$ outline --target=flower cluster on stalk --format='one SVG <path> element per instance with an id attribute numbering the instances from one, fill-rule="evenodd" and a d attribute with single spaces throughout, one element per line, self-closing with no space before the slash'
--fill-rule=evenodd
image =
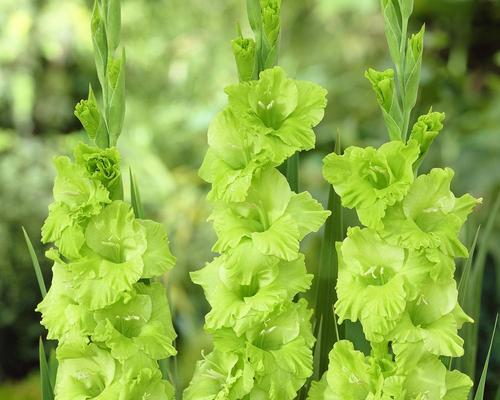
<path id="1" fill-rule="evenodd" d="M 162 284 L 154 279 L 172 268 L 176 260 L 170 252 L 166 234 L 162 225 L 153 221 L 136 218 L 131 206 L 122 200 L 122 186 L 119 165 L 119 154 L 115 148 L 100 149 L 81 143 L 75 148 L 74 161 L 64 156 L 55 157 L 57 173 L 54 186 L 54 201 L 49 208 L 49 215 L 42 229 L 42 242 L 56 244 L 46 254 L 54 262 L 52 283 L 49 291 L 37 308 L 42 315 L 42 323 L 48 330 L 47 337 L 58 341 L 57 356 L 59 366 L 54 390 L 56 400 L 79 399 L 108 399 L 135 400 L 140 398 L 173 399 L 173 388 L 163 378 L 157 362 L 177 353 L 171 343 L 175 337 L 165 291 Z"/>
<path id="2" fill-rule="evenodd" d="M 221 254 L 202 269 L 192 273 L 192 280 L 202 286 L 211 309 L 206 318 L 206 329 L 213 337 L 214 349 L 198 363 L 193 380 L 184 394 L 184 399 L 246 399 L 255 398 L 283 400 L 294 398 L 298 390 L 312 373 L 312 347 L 314 342 L 310 322 L 311 313 L 304 298 L 294 302 L 298 293 L 307 291 L 313 277 L 307 274 L 303 255 L 299 251 L 299 243 L 304 236 L 319 229 L 329 214 L 308 192 L 293 193 L 285 177 L 276 168 L 295 152 L 312 149 L 315 139 L 312 128 L 320 122 L 326 102 L 326 91 L 316 84 L 289 79 L 281 68 L 275 67 L 262 72 L 259 79 L 227 87 L 228 106 L 214 118 L 208 132 L 209 147 L 199 175 L 213 185 L 208 198 L 215 204 L 211 218 L 218 238 L 213 250 Z"/>
<path id="3" fill-rule="evenodd" d="M 414 177 L 415 164 L 442 127 L 442 114 L 431 112 L 418 120 L 407 143 L 392 141 L 377 148 L 348 147 L 343 155 L 331 154 L 324 159 L 324 175 L 341 198 L 343 207 L 355 209 L 363 226 L 350 228 L 344 241 L 336 244 L 339 263 L 337 288 L 338 300 L 334 306 L 340 324 L 345 320 L 360 321 L 364 333 L 373 348 L 369 357 L 354 349 L 352 343 L 342 340 L 336 343 L 330 354 L 330 366 L 320 382 L 313 384 L 309 399 L 335 399 L 352 400 L 371 399 L 398 400 L 417 399 L 466 400 L 473 381 L 468 376 L 456 370 L 449 370 L 443 362 L 443 357 L 459 357 L 463 355 L 463 340 L 457 332 L 465 322 L 472 322 L 458 303 L 457 283 L 454 278 L 455 257 L 468 257 L 468 252 L 457 236 L 467 216 L 480 201 L 467 194 L 457 198 L 450 189 L 453 170 L 436 168 L 427 173 Z"/>

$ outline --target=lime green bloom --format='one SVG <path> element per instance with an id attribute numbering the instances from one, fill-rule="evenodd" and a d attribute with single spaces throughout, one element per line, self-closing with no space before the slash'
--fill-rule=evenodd
<path id="1" fill-rule="evenodd" d="M 95 328 L 96 324 L 92 313 L 87 308 L 82 306 L 76 301 L 72 295 L 73 282 L 74 277 L 64 264 L 56 260 L 52 268 L 53 275 L 51 287 L 42 301 L 37 307 L 36 311 L 42 313 L 42 325 L 48 330 L 47 338 L 59 340 L 68 335 L 75 336 L 87 336 L 91 334 Z"/>
<path id="2" fill-rule="evenodd" d="M 73 399 L 78 400 L 109 400 L 113 399 L 124 400 L 134 400 L 140 398 L 165 399 L 173 397 L 171 385 L 161 379 L 161 374 L 157 367 L 156 362 L 141 355 L 131 358 L 122 364 L 113 358 L 108 351 L 93 343 L 87 343 L 81 340 L 73 340 L 60 345 L 57 351 L 57 355 L 59 363 L 57 379 L 55 389 L 55 400 Z"/>
<path id="3" fill-rule="evenodd" d="M 256 249 L 263 254 L 275 256 L 285 260 L 292 261 L 298 257 L 299 242 L 306 234 L 318 230 L 331 212 L 322 210 L 321 205 L 306 192 L 296 194 L 291 191 L 285 177 L 275 169 L 265 169 L 256 177 L 245 202 L 232 204 L 218 203 L 210 218 L 213 222 L 218 238 L 213 250 L 219 252 L 223 252 L 236 247 L 245 238 L 251 239 Z"/>
<path id="4" fill-rule="evenodd" d="M 353 228 L 349 230 L 348 236 L 338 248 L 339 262 L 339 273 L 337 285 L 338 300 L 335 305 L 335 310 L 339 318 L 339 323 L 346 319 L 353 321 L 361 320 L 366 338 L 371 341 L 381 341 L 385 336 L 396 324 L 405 308 L 407 295 L 405 288 L 405 279 L 403 271 L 405 263 L 405 255 L 402 249 L 384 243 L 375 232 L 368 229 Z"/>
<path id="5" fill-rule="evenodd" d="M 92 179 L 100 181 L 110 194 L 111 200 L 120 199 L 123 195 L 120 167 L 120 157 L 116 148 L 111 148 L 101 149 L 97 147 L 89 146 L 83 143 L 79 143 L 76 147 L 74 152 L 76 163 L 84 167 L 87 171 Z"/>
<path id="6" fill-rule="evenodd" d="M 278 66 L 261 72 L 259 80 L 229 86 L 226 90 L 229 100 L 228 107 L 234 111 L 242 121 L 243 128 L 255 132 L 261 141 L 262 145 L 270 153 L 270 161 L 278 165 L 295 152 L 313 149 L 315 142 L 315 136 L 312 128 L 318 124 L 323 117 L 326 104 L 326 90 L 315 84 L 309 82 L 293 80 L 287 77 L 283 69 Z"/>
<path id="7" fill-rule="evenodd" d="M 430 282 L 422 286 L 419 295 L 414 301 L 408 302 L 404 313 L 395 328 L 388 336 L 394 343 L 422 343 L 424 351 L 440 356 L 459 357 L 463 355 L 463 339 L 458 335 L 458 331 L 465 322 L 473 322 L 471 318 L 464 313 L 457 301 L 458 294 L 455 281 L 452 279 L 445 283 Z"/>
<path id="8" fill-rule="evenodd" d="M 235 60 L 237 65 L 238 73 L 240 81 L 248 81 L 252 79 L 254 74 L 255 64 L 256 42 L 252 39 L 244 38 L 240 36 L 239 37 L 231 41 L 232 49 Z"/>
<path id="9" fill-rule="evenodd" d="M 111 350 L 111 355 L 118 360 L 125 360 L 139 353 L 143 353 L 154 359 L 162 359 L 176 354 L 176 350 L 171 344 L 176 335 L 173 329 L 169 307 L 163 286 L 159 283 L 152 283 L 148 285 L 141 283 L 136 283 L 133 288 L 132 292 L 124 294 L 117 302 L 95 313 L 95 318 L 97 325 L 92 335 L 92 339 L 97 342 L 104 342 Z"/>
<path id="10" fill-rule="evenodd" d="M 214 345 L 217 351 L 231 352 L 244 351 L 244 357 L 248 360 L 254 371 L 254 384 L 248 398 L 267 398 L 271 400 L 288 399 L 294 398 L 297 392 L 312 372 L 312 346 L 315 340 L 312 334 L 310 321 L 311 311 L 307 309 L 307 302 L 302 299 L 297 303 L 290 302 L 280 305 L 270 314 L 266 320 L 255 324 L 240 337 L 236 336 L 232 330 L 224 329 L 217 331 L 214 335 Z"/>
<path id="11" fill-rule="evenodd" d="M 53 189 L 54 201 L 49 207 L 49 214 L 42 228 L 42 243 L 55 242 L 62 254 L 68 258 L 79 258 L 80 250 L 84 242 L 84 226 L 92 216 L 99 214 L 105 204 L 110 203 L 109 194 L 100 181 L 92 179 L 85 167 L 74 163 L 67 157 L 59 156 L 54 159 L 57 172 Z"/>
<path id="12" fill-rule="evenodd" d="M 420 116 L 414 125 L 411 132 L 410 139 L 414 139 L 419 143 L 420 151 L 419 159 L 422 159 L 427 152 L 434 140 L 443 128 L 443 122 L 445 117 L 445 113 L 433 112 L 431 110 L 427 114 Z"/>
<path id="13" fill-rule="evenodd" d="M 277 67 L 262 72 L 258 81 L 243 82 L 226 88 L 229 99 L 229 105 L 213 119 L 208 131 L 208 140 L 209 148 L 199 172 L 200 177 L 213 185 L 208 197 L 212 200 L 222 200 L 228 202 L 241 202 L 245 199 L 253 178 L 263 167 L 270 166 L 276 167 L 297 151 L 313 149 L 315 141 L 315 136 L 312 128 L 322 120 L 326 103 L 326 91 L 317 85 L 308 82 L 289 79 L 281 68 Z"/>
<path id="14" fill-rule="evenodd" d="M 238 117 L 231 109 L 227 108 L 216 116 L 210 125 L 208 132 L 208 139 L 209 147 L 199 172 L 201 178 L 212 184 L 212 188 L 208 195 L 208 200 L 218 200 L 240 202 L 245 199 L 254 175 L 260 168 L 269 162 L 269 156 L 263 152 L 259 138 L 249 130 L 239 128 Z"/>
<path id="15" fill-rule="evenodd" d="M 466 194 L 457 199 L 450 190 L 450 184 L 454 173 L 450 168 L 445 169 L 434 169 L 428 174 L 419 176 L 411 187 L 406 197 L 400 202 L 389 208 L 382 220 L 383 228 L 382 236 L 391 243 L 408 249 L 431 248 L 438 248 L 442 253 L 452 256 L 467 257 L 468 251 L 458 238 L 458 234 L 469 213 L 481 200 Z"/>
<path id="16" fill-rule="evenodd" d="M 417 142 L 412 140 L 406 145 L 400 141 L 394 141 L 384 144 L 378 149 L 371 147 L 364 148 L 354 147 L 348 147 L 343 155 L 332 153 L 324 158 L 323 176 L 330 182 L 341 199 L 343 207 L 356 209 L 360 222 L 366 226 L 374 228 L 378 228 L 387 208 L 388 207 L 403 199 L 414 179 L 412 167 L 418 156 L 419 150 Z"/>
<path id="17" fill-rule="evenodd" d="M 184 392 L 183 397 L 186 400 L 197 400 L 202 398 L 207 400 L 230 399 L 242 399 L 250 392 L 253 386 L 254 371 L 249 362 L 237 352 L 223 352 L 215 350 L 198 362 L 196 367 L 195 376 L 190 385 Z"/>
<path id="18" fill-rule="evenodd" d="M 207 330 L 215 330 L 231 326 L 239 336 L 256 324 L 265 321 L 278 305 L 292 300 L 296 293 L 305 291 L 310 287 L 312 276 L 306 273 L 304 258 L 301 254 L 295 261 L 284 261 L 269 256 L 259 257 L 269 259 L 257 264 L 253 261 L 250 242 L 246 241 L 238 246 L 243 248 L 247 258 L 242 257 L 237 264 L 232 264 L 230 257 L 224 256 L 218 257 L 204 268 L 191 274 L 193 282 L 204 287 L 205 295 L 212 308 L 205 318 Z"/>
<path id="19" fill-rule="evenodd" d="M 352 343 L 346 340 L 341 340 L 335 344 L 329 355 L 330 364 L 329 369 L 324 375 L 320 382 L 314 385 L 309 394 L 308 400 L 349 400 L 382 399 L 381 395 L 384 382 L 383 376 L 379 366 L 369 357 L 358 351 L 354 350 Z"/>

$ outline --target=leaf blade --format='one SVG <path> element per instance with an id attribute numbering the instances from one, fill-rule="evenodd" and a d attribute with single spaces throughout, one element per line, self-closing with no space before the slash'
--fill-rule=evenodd
<path id="1" fill-rule="evenodd" d="M 31 241 L 24 227 L 22 225 L 22 229 L 27 247 L 32 261 L 33 266 L 42 297 L 42 298 L 46 296 L 47 292 L 46 286 L 43 277 L 38 259 Z"/>
<path id="2" fill-rule="evenodd" d="M 475 395 L 474 400 L 483 400 L 487 374 L 489 363 L 491 353 L 492 349 L 498 321 L 498 315 L 497 313 L 494 325 L 490 343 L 488 352 L 485 361 L 480 379 L 477 390 Z"/>

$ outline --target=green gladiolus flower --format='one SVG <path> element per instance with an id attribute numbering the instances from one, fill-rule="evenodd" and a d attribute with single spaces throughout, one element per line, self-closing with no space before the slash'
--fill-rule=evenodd
<path id="1" fill-rule="evenodd" d="M 403 199 L 414 179 L 412 166 L 418 157 L 419 151 L 417 142 L 411 141 L 406 145 L 399 141 L 393 141 L 383 145 L 378 149 L 370 147 L 365 148 L 351 147 L 347 149 L 343 155 L 331 154 L 324 158 L 323 176 L 333 185 L 336 192 L 341 198 L 343 207 L 355 208 L 362 224 L 377 229 L 388 207 Z"/>
<path id="2" fill-rule="evenodd" d="M 254 74 L 255 64 L 256 42 L 252 39 L 243 38 L 241 36 L 231 41 L 234 58 L 235 57 L 239 77 L 242 82 L 251 80 Z"/>
<path id="3" fill-rule="evenodd" d="M 253 386 L 254 371 L 249 362 L 235 352 L 224 352 L 214 351 L 197 363 L 195 374 L 196 378 L 184 393 L 183 398 L 187 400 L 196 400 L 201 398 L 209 400 L 224 399 L 238 399 L 243 398 L 249 393 Z"/>
<path id="4" fill-rule="evenodd" d="M 443 128 L 443 122 L 445 117 L 445 113 L 433 112 L 431 111 L 427 114 L 420 116 L 414 125 L 411 132 L 410 138 L 416 140 L 420 146 L 420 154 L 419 159 L 422 159 L 427 152 L 431 144 Z"/>
<path id="5" fill-rule="evenodd" d="M 382 399 L 381 395 L 384 381 L 380 367 L 369 357 L 365 357 L 363 353 L 354 350 L 352 343 L 346 340 L 342 340 L 334 344 L 329 356 L 330 360 L 330 365 L 329 369 L 315 389 L 310 392 L 308 398 L 311 400 L 347 400 Z"/>
<path id="6" fill-rule="evenodd" d="M 318 124 L 323 117 L 326 104 L 326 90 L 315 84 L 308 82 L 289 79 L 282 68 L 277 67 L 261 72 L 259 80 L 231 86 L 225 89 L 229 99 L 229 108 L 238 113 L 239 117 L 244 123 L 244 129 L 252 131 L 257 134 L 262 147 L 270 153 L 269 158 L 275 165 L 279 165 L 296 151 L 309 150 L 314 147 L 315 137 L 312 128 Z"/>
<path id="7" fill-rule="evenodd" d="M 275 307 L 285 301 L 291 301 L 296 293 L 305 291 L 310 287 L 312 276 L 306 273 L 304 258 L 301 254 L 296 260 L 289 262 L 276 259 L 268 260 L 261 264 L 256 264 L 251 260 L 241 259 L 238 263 L 238 268 L 231 264 L 232 259 L 224 255 L 216 259 L 201 270 L 191 273 L 192 280 L 203 287 L 207 299 L 213 308 L 206 316 L 206 329 L 214 330 L 232 326 L 237 335 L 241 335 L 255 324 L 267 319 L 270 313 L 274 311 Z M 249 255 L 252 251 L 248 241 L 239 246 L 244 247 L 243 253 Z"/>
<path id="8" fill-rule="evenodd" d="M 285 178 L 275 169 L 265 169 L 255 180 L 249 192 L 245 202 L 232 204 L 218 204 L 210 218 L 213 222 L 219 239 L 212 249 L 219 252 L 234 248 L 245 238 L 251 239 L 255 247 L 263 254 L 274 256 L 290 261 L 297 259 L 299 248 L 299 241 L 308 233 L 318 230 L 330 213 L 322 209 L 321 205 L 307 193 L 296 194 L 291 191 Z"/>
<path id="9" fill-rule="evenodd" d="M 105 204 L 110 204 L 109 193 L 100 181 L 92 179 L 84 167 L 74 163 L 67 157 L 60 156 L 54 159 L 57 172 L 53 190 L 54 202 L 49 207 L 49 214 L 42 228 L 42 243 L 55 242 L 61 253 L 68 258 L 79 258 L 81 246 L 84 242 L 84 227 L 91 217 L 100 213 Z"/>
<path id="10" fill-rule="evenodd" d="M 131 292 L 123 295 L 122 299 L 107 307 L 96 312 L 95 317 L 97 325 L 92 336 L 93 341 L 105 343 L 111 350 L 112 356 L 119 360 L 125 360 L 139 353 L 143 353 L 154 359 L 162 359 L 177 354 L 171 343 L 175 336 L 171 321 L 169 308 L 163 287 L 160 283 L 153 283 L 149 285 L 137 282 Z"/>
<path id="11" fill-rule="evenodd" d="M 75 149 L 74 155 L 77 163 L 85 167 L 91 177 L 96 180 L 101 182 L 108 191 L 112 200 L 121 198 L 123 193 L 120 169 L 120 157 L 118 151 L 114 148 L 99 149 L 99 148 L 89 146 L 83 143 L 79 143 Z"/>
<path id="12" fill-rule="evenodd" d="M 390 242 L 409 249 L 428 248 L 438 248 L 442 253 L 452 256 L 466 257 L 468 253 L 466 248 L 460 241 L 457 236 L 467 216 L 472 210 L 474 206 L 481 202 L 481 199 L 476 199 L 467 194 L 457 199 L 450 190 L 450 184 L 454 173 L 450 168 L 445 169 L 433 169 L 429 174 L 419 176 L 408 192 L 407 196 L 400 202 L 388 209 L 382 221 L 384 227 L 382 235 Z"/>

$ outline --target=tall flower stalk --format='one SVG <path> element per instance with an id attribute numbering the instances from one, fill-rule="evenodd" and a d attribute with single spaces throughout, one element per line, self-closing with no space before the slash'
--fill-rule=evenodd
<path id="1" fill-rule="evenodd" d="M 348 147 L 343 155 L 332 153 L 324 159 L 324 175 L 341 199 L 343 207 L 356 210 L 361 226 L 349 228 L 346 239 L 336 244 L 339 264 L 335 310 L 340 324 L 345 320 L 360 321 L 365 336 L 372 346 L 369 357 L 355 349 L 347 339 L 337 342 L 330 353 L 329 368 L 320 381 L 313 384 L 309 394 L 310 400 L 329 399 L 357 400 L 366 399 L 402 400 L 417 399 L 466 400 L 473 383 L 468 376 L 456 370 L 450 370 L 442 361 L 442 357 L 459 357 L 463 355 L 463 340 L 457 333 L 463 324 L 473 322 L 458 303 L 457 283 L 454 278 L 456 257 L 468 257 L 468 252 L 457 236 L 470 211 L 481 201 L 467 194 L 457 198 L 449 189 L 454 173 L 450 168 L 436 168 L 425 174 L 418 175 L 418 166 L 443 126 L 444 114 L 431 111 L 419 117 L 408 136 L 407 131 L 411 113 L 416 101 L 423 48 L 423 28 L 407 40 L 407 25 L 414 4 L 408 0 L 381 0 L 390 52 L 396 67 L 382 72 L 371 69 L 365 74 L 374 89 L 391 141 L 377 148 Z"/>
<path id="2" fill-rule="evenodd" d="M 54 185 L 54 201 L 49 207 L 49 215 L 42 229 L 42 242 L 55 245 L 46 254 L 54 262 L 52 284 L 47 294 L 37 308 L 42 314 L 42 323 L 48 330 L 47 338 L 58 340 L 57 357 L 59 365 L 54 390 L 55 400 L 80 399 L 173 399 L 173 388 L 162 376 L 157 361 L 175 354 L 172 342 L 175 337 L 164 287 L 156 278 L 172 268 L 176 260 L 169 251 L 167 235 L 160 223 L 135 217 L 133 207 L 123 200 L 122 179 L 120 171 L 120 155 L 115 146 L 122 129 L 125 110 L 125 53 L 118 50 L 120 31 L 120 0 L 96 0 L 91 23 L 97 73 L 102 91 L 102 101 L 100 105 L 90 87 L 88 100 L 82 100 L 76 107 L 75 111 L 93 144 L 79 143 L 74 150 L 74 159 L 61 155 L 54 160 L 57 173 Z"/>
<path id="3" fill-rule="evenodd" d="M 279 31 L 280 1 L 274 0 L 248 1 L 250 23 L 255 33 L 255 40 L 241 37 L 232 42 L 241 83 L 227 87 L 228 105 L 213 119 L 208 131 L 209 148 L 199 172 L 200 176 L 213 185 L 208 197 L 215 209 L 209 218 L 213 223 L 218 239 L 213 248 L 220 255 L 202 269 L 191 274 L 192 281 L 202 286 L 211 309 L 206 318 L 205 328 L 213 337 L 214 349 L 197 364 L 193 380 L 184 393 L 184 399 L 293 399 L 312 372 L 312 347 L 314 343 L 310 321 L 311 313 L 304 298 L 294 302 L 298 294 L 307 290 L 313 277 L 307 274 L 303 255 L 299 250 L 301 238 L 319 229 L 329 214 L 308 192 L 295 193 L 277 168 L 296 152 L 313 148 L 315 143 L 313 128 L 322 119 L 326 102 L 326 91 L 313 83 L 289 79 L 281 67 L 270 67 L 276 62 Z"/>

